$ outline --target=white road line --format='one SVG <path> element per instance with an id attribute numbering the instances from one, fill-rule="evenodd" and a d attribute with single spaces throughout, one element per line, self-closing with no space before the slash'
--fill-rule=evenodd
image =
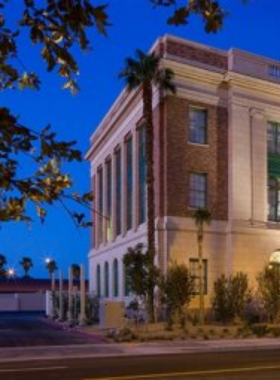
<path id="1" fill-rule="evenodd" d="M 187 371 L 185 372 L 163 373 L 136 375 L 129 375 L 112 377 L 92 378 L 87 378 L 83 380 L 113 380 L 148 379 L 165 378 L 169 378 L 185 376 L 206 375 L 210 375 L 232 373 L 237 373 L 248 372 L 255 371 L 253 372 L 268 370 L 280 369 L 280 365 L 267 365 L 269 366 L 247 367 L 218 369 L 214 370 Z"/>
<path id="2" fill-rule="evenodd" d="M 5 369 L 0 369 L 0 373 L 6 373 L 23 372 L 29 372 L 44 371 L 61 370 L 69 368 L 65 366 L 54 366 L 52 367 L 33 367 L 27 368 L 9 369 L 11 368 Z"/>

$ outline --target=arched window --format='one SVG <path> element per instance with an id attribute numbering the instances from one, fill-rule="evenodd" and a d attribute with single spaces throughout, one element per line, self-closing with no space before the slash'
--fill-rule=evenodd
<path id="1" fill-rule="evenodd" d="M 118 297 L 119 295 L 119 286 L 118 288 L 119 283 L 119 279 L 118 264 L 118 260 L 115 258 L 113 262 L 113 293 L 114 297 Z"/>
<path id="2" fill-rule="evenodd" d="M 275 250 L 270 256 L 269 261 L 269 262 L 271 265 L 275 265 L 279 266 L 280 264 L 280 249 Z"/>
<path id="3" fill-rule="evenodd" d="M 105 297 L 109 297 L 109 266 L 108 262 L 105 262 L 104 271 L 104 293 Z"/>
<path id="4" fill-rule="evenodd" d="M 124 279 L 124 294 L 125 296 L 129 296 L 131 293 L 131 279 L 128 273 L 127 266 L 125 265 L 123 265 L 123 269 L 124 273 L 123 277 Z"/>
<path id="5" fill-rule="evenodd" d="M 98 297 L 102 296 L 101 295 L 101 269 L 99 263 L 96 268 L 96 292 Z"/>

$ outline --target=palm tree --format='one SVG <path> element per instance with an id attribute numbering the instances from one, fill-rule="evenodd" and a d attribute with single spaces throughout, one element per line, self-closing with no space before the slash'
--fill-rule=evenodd
<path id="1" fill-rule="evenodd" d="M 80 265 L 79 265 L 75 263 L 74 262 L 71 266 L 71 270 L 73 278 L 74 279 L 78 280 L 80 279 L 81 271 Z"/>
<path id="2" fill-rule="evenodd" d="M 174 74 L 172 70 L 160 67 L 161 57 L 154 53 L 146 54 L 140 50 L 136 50 L 136 59 L 128 58 L 126 60 L 125 68 L 120 72 L 119 76 L 125 79 L 129 91 L 140 87 L 142 91 L 143 109 L 143 115 L 145 123 L 146 135 L 146 167 L 147 203 L 147 244 L 148 248 L 147 252 L 149 256 L 151 267 L 154 265 L 155 249 L 155 218 L 154 195 L 154 162 L 153 158 L 154 148 L 154 135 L 153 112 L 153 86 L 158 87 L 162 100 L 164 91 L 169 91 L 175 94 L 175 86 L 172 81 Z M 154 319 L 154 289 L 155 283 L 151 278 L 151 287 L 148 298 L 149 310 L 150 317 L 153 322 Z"/>
<path id="3" fill-rule="evenodd" d="M 207 209 L 197 209 L 193 216 L 197 230 L 198 254 L 198 266 L 199 274 L 198 272 L 199 282 L 199 322 L 202 326 L 204 323 L 204 297 L 203 274 L 203 244 L 204 230 L 204 226 L 210 224 L 212 219 L 211 214 Z"/>
<path id="4" fill-rule="evenodd" d="M 57 264 L 55 260 L 47 259 L 46 262 L 46 267 L 50 275 L 51 279 L 51 290 L 54 291 L 55 289 L 55 283 L 54 272 L 58 269 Z"/>
<path id="5" fill-rule="evenodd" d="M 7 262 L 5 255 L 1 254 L 0 255 L 0 277 L 4 277 L 6 273 L 5 266 Z"/>
<path id="6" fill-rule="evenodd" d="M 33 262 L 31 258 L 27 257 L 23 257 L 21 261 L 20 260 L 20 265 L 21 265 L 24 271 L 24 277 L 28 277 L 28 273 L 33 266 Z"/>

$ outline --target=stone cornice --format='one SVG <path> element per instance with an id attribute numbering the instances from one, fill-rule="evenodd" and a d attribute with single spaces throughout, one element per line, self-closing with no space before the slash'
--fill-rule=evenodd
<path id="1" fill-rule="evenodd" d="M 226 73 L 224 80 L 229 84 L 232 89 L 236 89 L 241 90 L 241 89 L 250 91 L 253 93 L 259 92 L 263 97 L 264 94 L 274 96 L 280 97 L 280 83 L 262 79 L 230 71 Z"/>

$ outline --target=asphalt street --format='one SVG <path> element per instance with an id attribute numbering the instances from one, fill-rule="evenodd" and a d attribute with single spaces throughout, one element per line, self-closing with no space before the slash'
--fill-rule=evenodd
<path id="1" fill-rule="evenodd" d="M 42 315 L 26 314 L 12 314 L 0 313 L 0 379 L 11 380 L 143 380 L 183 380 L 253 380 L 280 380 L 280 344 L 279 339 L 253 339 L 210 341 L 196 340 L 143 343 L 110 344 L 104 343 L 100 337 L 94 335 L 88 335 L 78 331 L 64 330 L 55 323 L 45 319 Z"/>
<path id="2" fill-rule="evenodd" d="M 0 312 L 0 347 L 16 347 L 39 346 L 74 345 L 84 345 L 93 343 L 94 337 L 86 336 L 81 334 L 74 330 L 64 329 L 55 324 L 51 324 L 47 319 L 45 319 L 43 314 L 29 313 L 6 313 Z"/>
<path id="3" fill-rule="evenodd" d="M 192 380 L 253 380 L 276 380 L 280 379 L 280 364 L 279 360 L 280 350 L 265 350 L 263 351 L 229 352 L 221 353 L 202 353 L 167 355 L 143 356 L 132 356 L 118 357 L 50 360 L 26 362 L 0 363 L 0 378 L 7 380 L 104 380 L 143 380 L 147 379 L 154 380 L 158 379 L 163 380 L 181 379 Z"/>

